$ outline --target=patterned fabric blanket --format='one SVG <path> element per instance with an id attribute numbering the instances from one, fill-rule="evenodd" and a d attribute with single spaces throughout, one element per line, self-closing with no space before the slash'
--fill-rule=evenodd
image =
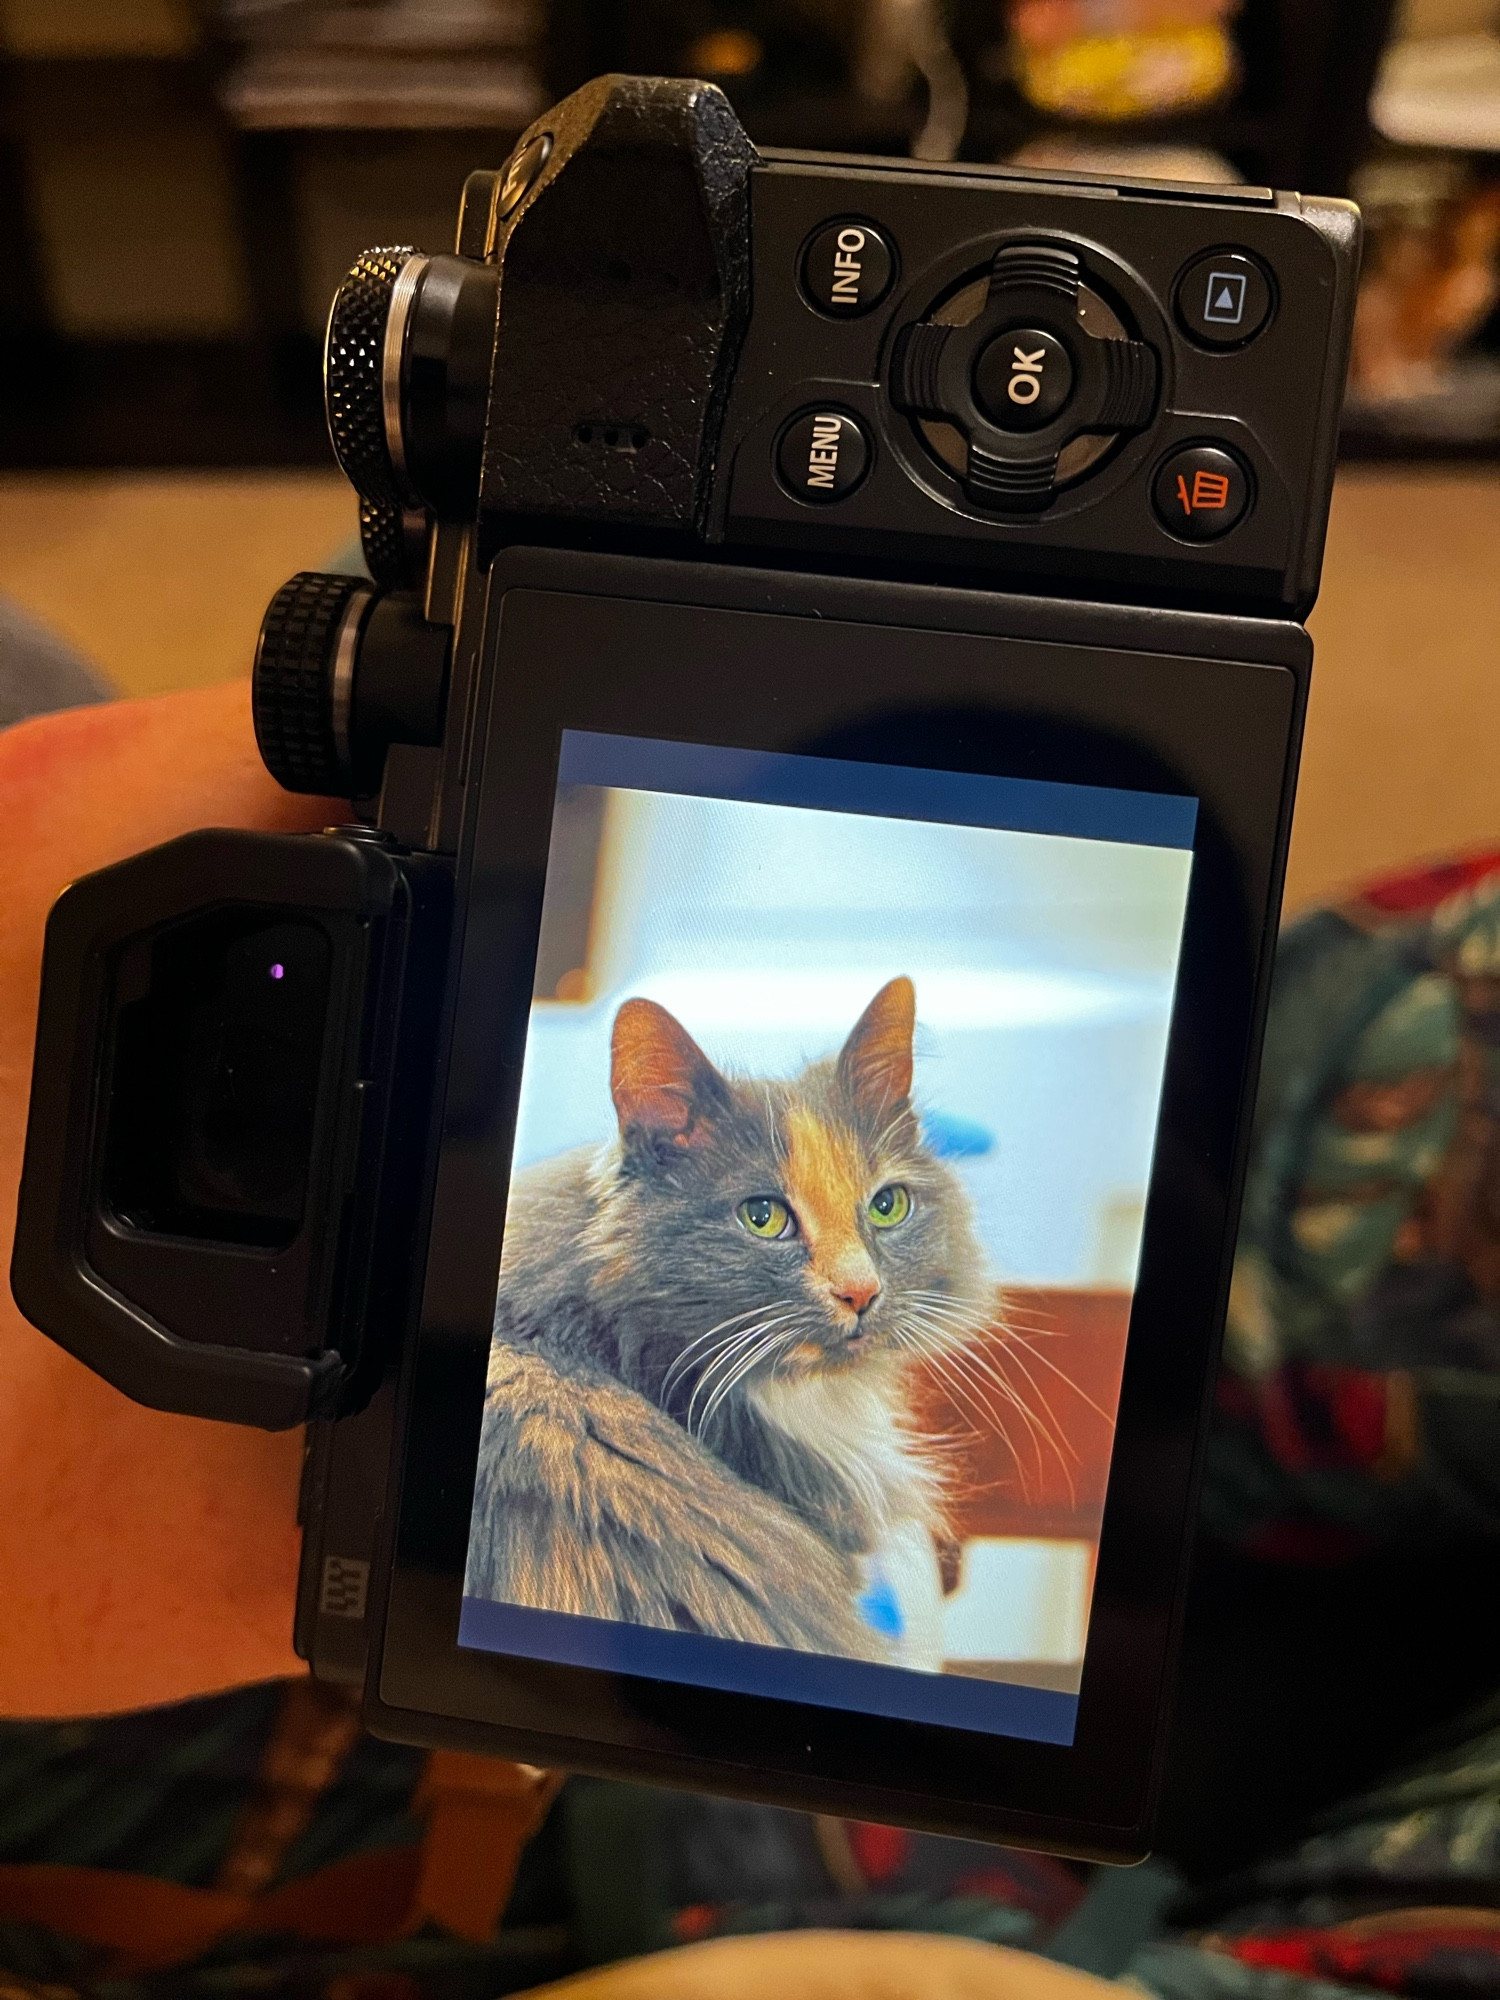
<path id="1" fill-rule="evenodd" d="M 1473 1589 L 1494 1592 L 1500 1533 L 1500 852 L 1386 880 L 1289 928 L 1281 942 L 1203 1508 L 1208 1530 L 1270 1560 L 1330 1563 L 1391 1546 L 1468 1548 Z M 1173 1927 L 1130 1958 L 1130 1979 L 1168 2000 L 1312 2000 L 1319 1984 L 1406 1994 L 1417 2000 L 1500 1994 L 1500 1697 L 1388 1783 L 1339 1807 L 1283 1853 L 1168 1909 Z"/>
<path id="2" fill-rule="evenodd" d="M 1288 929 L 1280 946 L 1204 1505 L 1209 1530 L 1273 1559 L 1330 1559 L 1377 1544 L 1495 1537 L 1500 1530 L 1500 852 L 1384 881 L 1340 907 L 1319 910 Z"/>
<path id="3" fill-rule="evenodd" d="M 1413 1996 L 1413 2000 L 1452 2000 L 1500 1993 L 1500 1701 L 1495 1701 L 1417 1765 L 1325 1817 L 1303 1840 L 1236 1878 L 1169 1907 L 1178 1937 L 1158 1937 L 1130 1957 L 1131 1980 L 1166 2000 L 1274 2000 L 1311 1999 L 1310 1986 L 1328 1984 Z"/>

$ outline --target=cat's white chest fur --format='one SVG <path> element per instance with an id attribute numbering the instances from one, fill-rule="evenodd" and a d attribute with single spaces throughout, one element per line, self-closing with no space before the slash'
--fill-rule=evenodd
<path id="1" fill-rule="evenodd" d="M 916 1670 L 937 1671 L 943 1666 L 941 1578 L 933 1538 L 941 1513 L 938 1480 L 905 1422 L 905 1395 L 896 1370 L 850 1370 L 802 1377 L 767 1377 L 753 1386 L 749 1394 L 764 1419 L 828 1464 L 855 1495 L 871 1524 L 873 1544 L 863 1563 L 867 1588 L 891 1595 L 899 1615 L 895 1645 L 896 1663 Z"/>

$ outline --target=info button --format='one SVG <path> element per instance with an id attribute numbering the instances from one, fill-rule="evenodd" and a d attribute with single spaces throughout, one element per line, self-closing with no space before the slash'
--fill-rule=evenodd
<path id="1" fill-rule="evenodd" d="M 834 410 L 810 410 L 795 417 L 782 433 L 777 452 L 778 469 L 783 483 L 797 498 L 819 504 L 841 501 L 859 485 L 869 467 L 871 454 L 868 439 L 858 422 L 846 413 Z"/>
<path id="2" fill-rule="evenodd" d="M 817 311 L 835 318 L 851 318 L 872 310 L 884 298 L 895 275 L 895 256 L 890 242 L 877 227 L 863 218 L 848 217 L 826 223 L 808 240 L 801 258 L 801 279 L 804 296 Z"/>

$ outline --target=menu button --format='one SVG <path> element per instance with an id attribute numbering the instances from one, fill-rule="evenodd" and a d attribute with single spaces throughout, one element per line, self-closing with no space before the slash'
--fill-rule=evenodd
<path id="1" fill-rule="evenodd" d="M 782 482 L 797 498 L 819 504 L 838 501 L 853 491 L 864 477 L 870 461 L 870 447 L 864 431 L 854 418 L 840 411 L 816 410 L 800 414 L 783 430 L 776 457 Z"/>

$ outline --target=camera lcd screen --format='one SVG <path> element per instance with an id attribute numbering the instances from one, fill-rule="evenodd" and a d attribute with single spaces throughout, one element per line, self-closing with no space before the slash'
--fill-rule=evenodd
<path id="1" fill-rule="evenodd" d="M 1192 869 L 1197 800 L 1179 795 L 563 730 L 459 1630 L 460 1646 L 1065 1745 L 1072 1740 Z"/>
<path id="2" fill-rule="evenodd" d="M 578 1768 L 638 1774 L 1115 1857 L 1143 1853 L 1230 1233 L 1301 704 L 1306 635 L 1233 621 L 576 552 L 510 549 L 494 562 L 465 772 L 458 950 L 420 1323 L 396 1392 L 401 1472 L 371 1709 L 381 1728 Z"/>

